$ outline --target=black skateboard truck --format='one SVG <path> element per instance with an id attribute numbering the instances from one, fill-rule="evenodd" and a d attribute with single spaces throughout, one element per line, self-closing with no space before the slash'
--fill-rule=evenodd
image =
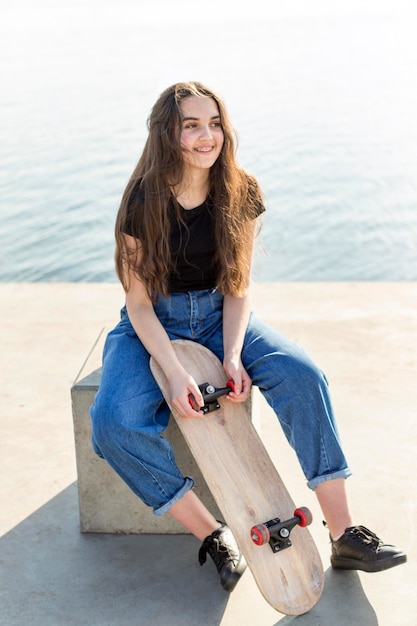
<path id="1" fill-rule="evenodd" d="M 220 397 L 229 393 L 234 390 L 234 385 L 233 380 L 228 380 L 225 387 L 218 388 L 207 382 L 199 385 L 199 388 L 203 396 L 204 406 L 200 410 L 205 414 L 219 409 L 220 405 L 217 400 Z M 190 404 L 195 410 L 199 410 L 199 408 L 196 404 L 194 397 L 190 394 L 189 399 Z"/>
<path id="2" fill-rule="evenodd" d="M 250 532 L 251 538 L 254 543 L 259 546 L 269 543 L 274 553 L 278 552 L 291 546 L 292 544 L 290 537 L 290 533 L 295 526 L 305 527 L 311 524 L 313 518 L 310 510 L 306 507 L 299 507 L 294 512 L 294 517 L 281 522 L 280 518 L 275 518 L 264 523 L 253 526 Z"/>

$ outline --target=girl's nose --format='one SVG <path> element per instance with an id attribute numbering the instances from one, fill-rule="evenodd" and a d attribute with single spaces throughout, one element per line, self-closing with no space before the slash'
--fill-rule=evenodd
<path id="1" fill-rule="evenodd" d="M 200 131 L 200 138 L 211 138 L 212 135 L 210 126 L 208 125 L 202 125 Z"/>

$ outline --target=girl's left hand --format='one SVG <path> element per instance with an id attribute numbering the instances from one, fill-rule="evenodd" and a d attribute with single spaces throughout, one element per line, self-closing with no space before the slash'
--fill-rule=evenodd
<path id="1" fill-rule="evenodd" d="M 234 402 L 244 402 L 248 398 L 252 382 L 249 376 L 243 366 L 240 360 L 236 362 L 232 360 L 228 361 L 225 360 L 223 365 L 229 379 L 232 379 L 234 383 L 234 391 L 230 392 L 227 396 L 228 399 Z"/>

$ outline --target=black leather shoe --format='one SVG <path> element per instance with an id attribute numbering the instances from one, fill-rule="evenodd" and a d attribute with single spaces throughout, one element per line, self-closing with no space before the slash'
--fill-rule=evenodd
<path id="1" fill-rule="evenodd" d="M 337 569 L 360 570 L 368 572 L 375 572 L 382 571 L 403 563 L 407 561 L 406 555 L 394 546 L 385 544 L 372 532 L 363 526 L 355 526 L 346 529 L 345 533 L 336 541 L 331 540 L 332 546 L 331 564 L 333 568 Z"/>
<path id="2" fill-rule="evenodd" d="M 213 560 L 219 573 L 220 581 L 223 588 L 228 592 L 232 592 L 247 566 L 243 556 L 240 552 L 235 540 L 229 528 L 223 523 L 220 528 L 215 531 L 205 539 L 199 551 L 199 561 L 201 566 L 206 562 L 207 554 L 209 554 Z"/>

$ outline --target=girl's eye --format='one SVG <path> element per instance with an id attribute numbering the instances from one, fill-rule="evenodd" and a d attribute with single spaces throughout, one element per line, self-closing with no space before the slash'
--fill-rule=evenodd
<path id="1" fill-rule="evenodd" d="M 186 129 L 193 129 L 197 128 L 197 123 L 193 122 L 187 122 L 184 126 L 183 128 Z M 219 122 L 215 121 L 217 122 L 213 122 L 209 125 L 213 128 L 221 128 L 221 122 Z"/>

